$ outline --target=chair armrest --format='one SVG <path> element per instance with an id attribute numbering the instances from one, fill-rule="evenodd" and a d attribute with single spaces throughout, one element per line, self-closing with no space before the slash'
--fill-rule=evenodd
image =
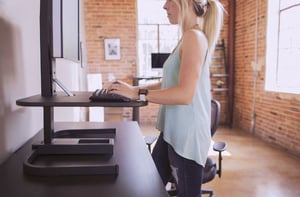
<path id="1" fill-rule="evenodd" d="M 221 177 L 222 171 L 222 152 L 226 150 L 227 146 L 225 142 L 215 142 L 213 146 L 213 150 L 219 152 L 218 159 L 218 163 L 219 169 L 217 171 L 218 176 Z"/>
<path id="2" fill-rule="evenodd" d="M 215 151 L 222 152 L 226 150 L 227 148 L 227 146 L 225 142 L 215 142 L 213 146 L 213 150 Z"/>

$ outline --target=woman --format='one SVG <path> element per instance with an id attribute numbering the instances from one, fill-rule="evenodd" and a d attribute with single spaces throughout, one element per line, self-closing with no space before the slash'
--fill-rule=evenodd
<path id="1" fill-rule="evenodd" d="M 206 160 L 211 140 L 210 127 L 211 96 L 210 91 L 209 62 L 219 35 L 222 24 L 223 16 L 223 8 L 218 0 L 167 0 L 164 6 L 171 24 L 178 24 L 181 28 L 182 35 L 177 46 L 164 64 L 163 79 L 161 83 L 154 84 L 142 87 L 131 86 L 121 81 L 112 84 L 110 88 L 112 93 L 119 94 L 135 100 L 140 99 L 150 102 L 160 104 L 160 108 L 157 123 L 157 129 L 161 131 L 160 135 L 154 148 L 152 154 L 153 159 L 165 185 L 170 179 L 174 180 L 179 197 L 194 197 L 201 196 L 202 173 Z"/>

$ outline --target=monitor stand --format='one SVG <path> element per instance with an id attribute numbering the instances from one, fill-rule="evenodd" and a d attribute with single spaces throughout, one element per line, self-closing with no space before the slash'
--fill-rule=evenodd
<path id="1" fill-rule="evenodd" d="M 68 96 L 75 96 L 74 92 L 73 94 L 61 81 L 60 82 L 56 76 L 56 60 L 52 61 L 52 68 L 53 72 L 52 77 L 52 82 L 58 85 L 67 95 Z M 53 94 L 57 93 L 56 92 L 56 89 L 54 85 L 53 86 Z"/>
<path id="2" fill-rule="evenodd" d="M 63 83 L 56 78 L 53 78 L 53 82 L 57 84 L 68 96 L 75 96 L 75 94 L 70 91 Z"/>

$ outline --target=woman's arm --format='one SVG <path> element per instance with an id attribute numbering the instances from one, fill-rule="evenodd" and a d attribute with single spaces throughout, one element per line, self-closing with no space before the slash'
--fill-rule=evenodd
<path id="1" fill-rule="evenodd" d="M 116 94 L 122 95 L 129 98 L 133 100 L 135 100 L 139 99 L 139 94 L 138 96 L 139 89 L 147 89 L 148 91 L 152 90 L 156 90 L 161 88 L 161 82 L 159 82 L 151 84 L 139 86 L 135 86 L 129 85 L 129 84 L 119 80 L 117 80 L 110 85 L 109 90 L 111 93 Z"/>
<path id="2" fill-rule="evenodd" d="M 180 50 L 181 62 L 179 74 L 179 81 L 176 86 L 165 89 L 160 89 L 160 82 L 155 84 L 151 84 L 147 86 L 140 87 L 138 86 L 132 86 L 121 81 L 119 81 L 116 83 L 112 84 L 111 89 L 112 93 L 119 94 L 135 100 L 139 98 L 138 92 L 139 88 L 148 88 L 148 94 L 145 99 L 151 102 L 159 104 L 176 105 L 185 105 L 190 103 L 193 99 L 201 71 L 201 68 L 205 60 L 206 53 L 207 49 L 207 41 L 205 35 L 201 32 L 197 30 L 189 30 L 184 33 Z"/>

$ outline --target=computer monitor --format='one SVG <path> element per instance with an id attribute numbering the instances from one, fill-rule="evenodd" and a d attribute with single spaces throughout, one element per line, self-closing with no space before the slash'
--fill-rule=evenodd
<path id="1" fill-rule="evenodd" d="M 40 39 L 41 61 L 41 95 L 45 97 L 53 96 L 55 89 L 54 81 L 55 77 L 55 62 L 57 58 L 63 58 L 68 59 L 74 61 L 79 61 L 81 54 L 79 32 L 79 0 L 73 0 L 69 1 L 63 0 L 40 0 Z"/>
<path id="2" fill-rule="evenodd" d="M 171 53 L 151 53 L 151 68 L 154 69 L 162 69 L 163 67 L 164 62 L 166 61 L 170 54 Z"/>
<path id="3" fill-rule="evenodd" d="M 151 53 L 151 69 L 152 73 L 157 73 L 154 75 L 158 75 L 161 76 L 162 74 L 163 67 L 164 63 L 167 59 L 169 57 L 170 53 Z"/>

